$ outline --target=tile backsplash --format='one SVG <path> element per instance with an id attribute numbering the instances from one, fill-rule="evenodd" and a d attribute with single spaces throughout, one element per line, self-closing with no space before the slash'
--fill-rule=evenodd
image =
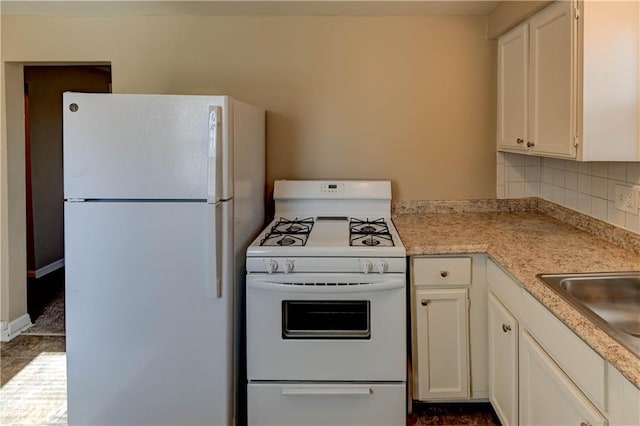
<path id="1" fill-rule="evenodd" d="M 497 152 L 497 198 L 540 197 L 553 202 L 640 234 L 640 216 L 636 210 L 635 214 L 618 210 L 614 206 L 615 185 L 640 185 L 640 162 L 582 162 L 509 153 Z"/>

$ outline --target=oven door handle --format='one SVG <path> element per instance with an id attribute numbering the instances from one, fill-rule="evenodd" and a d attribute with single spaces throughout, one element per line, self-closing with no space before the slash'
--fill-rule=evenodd
<path id="1" fill-rule="evenodd" d="M 252 279 L 247 281 L 247 287 L 255 289 L 285 292 L 314 293 L 359 293 L 383 291 L 396 289 L 405 287 L 405 282 L 401 280 L 397 280 L 373 283 L 362 283 L 343 285 L 323 285 L 301 284 L 278 283 L 276 282 Z"/>
<path id="2" fill-rule="evenodd" d="M 332 396 L 337 395 L 337 396 L 360 395 L 368 395 L 372 393 L 372 389 L 368 387 L 307 387 L 291 386 L 282 388 L 282 396 Z"/>

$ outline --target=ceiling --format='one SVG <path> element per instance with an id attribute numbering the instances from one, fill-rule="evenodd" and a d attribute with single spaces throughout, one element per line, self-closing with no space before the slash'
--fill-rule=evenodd
<path id="1" fill-rule="evenodd" d="M 73 0 L 69 1 L 49 0 L 0 0 L 0 15 L 45 15 L 90 16 L 155 15 L 289 15 L 334 16 L 376 16 L 393 15 L 397 16 L 416 15 L 487 15 L 498 5 L 499 1 L 472 1 L 456 0 L 440 1 L 418 0 L 204 0 L 197 1 L 187 0 L 158 0 L 148 1 L 122 0 L 118 1 L 92 0 Z"/>

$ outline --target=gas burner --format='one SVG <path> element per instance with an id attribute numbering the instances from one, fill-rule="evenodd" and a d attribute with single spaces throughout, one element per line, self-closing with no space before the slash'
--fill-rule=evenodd
<path id="1" fill-rule="evenodd" d="M 303 246 L 305 245 L 314 223 L 313 218 L 297 219 L 299 218 L 291 219 L 280 218 L 272 227 L 271 229 L 260 242 L 260 246 Z"/>
<path id="2" fill-rule="evenodd" d="M 384 218 L 373 220 L 366 219 L 366 220 L 351 218 L 350 223 L 350 246 L 367 246 L 371 247 L 378 246 L 395 246 L 388 226 Z"/>
<path id="3" fill-rule="evenodd" d="M 277 243 L 279 245 L 286 246 L 291 245 L 295 245 L 297 239 L 287 235 L 285 235 L 282 239 L 278 240 Z"/>
<path id="4" fill-rule="evenodd" d="M 380 242 L 378 239 L 374 239 L 373 236 L 369 236 L 369 237 L 361 241 L 365 245 L 372 246 L 376 246 L 380 244 Z"/>

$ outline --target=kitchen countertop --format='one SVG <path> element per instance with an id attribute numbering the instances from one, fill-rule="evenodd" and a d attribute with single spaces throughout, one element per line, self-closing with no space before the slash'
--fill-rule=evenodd
<path id="1" fill-rule="evenodd" d="M 536 278 L 537 273 L 572 273 L 640 270 L 640 236 L 540 199 L 496 200 L 461 202 L 395 202 L 393 219 L 409 256 L 422 255 L 487 253 L 522 284 L 524 288 L 578 335 L 583 340 L 640 389 L 640 358 L 621 345 Z"/>

